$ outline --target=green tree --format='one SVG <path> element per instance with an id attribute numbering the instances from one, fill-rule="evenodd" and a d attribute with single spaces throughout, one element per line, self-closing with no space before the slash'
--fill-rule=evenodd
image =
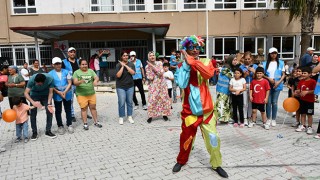
<path id="1" fill-rule="evenodd" d="M 305 53 L 307 48 L 311 45 L 311 40 L 314 30 L 315 18 L 319 18 L 320 14 L 319 10 L 320 4 L 320 0 L 278 0 L 276 4 L 275 3 L 277 10 L 278 13 L 283 10 L 289 13 L 289 22 L 287 23 L 291 23 L 293 19 L 297 20 L 298 19 L 300 20 L 301 26 L 301 43 L 300 41 L 301 49 L 301 56 Z M 285 7 L 287 8 L 282 8 Z"/>

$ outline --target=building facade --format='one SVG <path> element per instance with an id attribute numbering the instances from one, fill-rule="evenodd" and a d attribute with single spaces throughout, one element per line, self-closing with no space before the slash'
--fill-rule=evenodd
<path id="1" fill-rule="evenodd" d="M 115 60 L 119 59 L 119 55 L 122 50 L 136 50 L 139 59 L 146 60 L 147 51 L 153 50 L 164 56 L 170 56 L 171 49 L 178 49 L 179 41 L 185 36 L 196 34 L 207 40 L 208 47 L 201 56 L 210 56 L 215 55 L 218 60 L 238 49 L 242 52 L 249 51 L 256 55 L 258 48 L 262 48 L 265 53 L 269 47 L 278 47 L 280 57 L 285 60 L 296 60 L 300 55 L 300 21 L 294 21 L 288 25 L 288 15 L 284 10 L 277 14 L 274 7 L 276 1 L 264 0 L 66 0 L 0 0 L 0 56 L 10 57 L 16 65 L 22 65 L 24 61 L 29 62 L 37 58 L 44 64 L 50 64 L 51 57 L 55 55 L 54 50 L 56 42 L 67 42 L 67 46 L 77 48 L 78 57 L 89 59 L 94 49 L 103 48 L 113 48 L 115 53 Z M 320 28 L 317 20 L 311 45 L 320 53 Z M 99 26 L 99 29 L 93 29 L 87 24 L 103 22 L 104 26 Z M 170 25 L 166 30 L 158 31 L 159 27 L 149 25 L 153 24 Z M 71 27 L 84 26 L 90 28 L 90 31 L 83 30 L 67 29 Z M 121 26 L 115 25 L 109 28 L 102 29 L 111 23 L 122 23 Z M 55 28 L 63 26 L 63 30 L 54 31 Z M 114 67 L 116 61 L 110 63 L 110 68 Z M 134 25 L 145 25 L 142 29 Z M 129 29 L 123 26 L 130 26 Z"/>

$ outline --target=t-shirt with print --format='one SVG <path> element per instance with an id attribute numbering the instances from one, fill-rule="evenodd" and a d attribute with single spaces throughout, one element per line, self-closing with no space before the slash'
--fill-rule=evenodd
<path id="1" fill-rule="evenodd" d="M 77 97 L 78 95 L 83 96 L 87 96 L 95 94 L 94 85 L 93 86 L 94 78 L 96 75 L 94 71 L 90 69 L 87 70 L 87 72 L 83 72 L 80 68 L 79 70 L 75 71 L 73 75 L 73 78 L 77 78 L 78 80 L 79 81 L 83 79 L 85 82 L 80 84 L 79 86 L 76 86 L 76 93 Z"/>
<path id="2" fill-rule="evenodd" d="M 20 107 L 19 105 L 19 107 L 15 105 L 13 106 L 13 110 L 16 111 L 17 115 L 16 122 L 16 124 L 21 124 L 27 121 L 28 119 L 28 111 L 30 108 L 30 106 L 26 104 L 22 103 Z"/>
<path id="3" fill-rule="evenodd" d="M 236 90 L 240 90 L 243 89 L 243 85 L 247 83 L 246 82 L 244 78 L 241 78 L 237 80 L 234 78 L 232 78 L 229 83 L 232 87 L 232 88 Z M 232 92 L 232 94 L 234 94 L 237 92 Z"/>
<path id="4" fill-rule="evenodd" d="M 172 72 L 168 70 L 168 71 L 163 74 L 164 78 L 165 77 L 166 85 L 167 83 L 167 88 L 170 89 L 172 88 L 172 80 L 169 80 L 173 78 L 174 78 L 174 76 Z M 169 79 L 166 78 L 166 77 L 171 78 Z"/>
<path id="5" fill-rule="evenodd" d="M 23 97 L 24 95 L 24 87 L 10 87 L 12 88 L 8 88 L 8 96 L 11 97 Z M 8 83 L 11 84 L 11 83 L 16 84 L 20 84 L 21 82 L 25 82 L 24 78 L 20 75 L 17 74 L 16 76 L 9 75 L 8 79 Z"/>
<path id="6" fill-rule="evenodd" d="M 108 64 L 107 59 L 109 55 L 107 54 L 102 54 L 99 59 L 100 63 L 99 62 L 100 67 L 103 67 L 104 68 L 108 66 L 107 62 Z"/>
<path id="7" fill-rule="evenodd" d="M 278 64 L 277 61 L 272 61 L 271 63 L 270 61 L 267 71 L 269 75 L 269 78 L 273 78 L 274 80 L 275 73 L 278 68 Z M 283 65 L 282 72 L 286 71 L 285 70 L 285 67 Z"/>
<path id="8" fill-rule="evenodd" d="M 250 86 L 250 90 L 252 90 L 252 95 L 253 99 L 252 102 L 258 104 L 265 104 L 264 100 L 266 97 L 267 91 L 270 90 L 270 86 L 268 81 L 265 79 L 258 80 L 254 79 L 251 83 Z"/>
<path id="9" fill-rule="evenodd" d="M 54 88 L 54 84 L 53 79 L 50 75 L 46 73 L 41 73 L 43 74 L 47 77 L 46 78 L 45 82 L 41 85 L 36 85 L 35 79 L 36 75 L 36 74 L 32 76 L 28 82 L 27 87 L 28 88 L 31 90 L 30 93 L 31 96 L 45 96 L 49 94 L 49 90 L 50 88 Z"/>
<path id="10" fill-rule="evenodd" d="M 316 86 L 316 82 L 315 80 L 310 78 L 309 80 L 303 80 L 305 79 L 300 80 L 300 83 L 299 81 L 297 89 L 301 91 L 310 91 L 314 90 Z M 308 94 L 302 97 L 301 95 L 300 98 L 300 99 L 304 101 L 310 102 L 314 102 L 315 100 L 315 96 L 313 92 L 312 94 Z"/>
<path id="11" fill-rule="evenodd" d="M 133 76 L 128 72 L 127 68 L 124 67 L 123 72 L 120 78 L 116 78 L 116 88 L 130 88 L 134 86 Z M 127 65 L 128 66 L 133 70 L 135 71 L 135 67 L 133 63 L 132 62 L 128 62 Z M 116 66 L 116 73 L 119 73 L 117 72 L 121 69 L 121 65 L 119 62 Z"/>

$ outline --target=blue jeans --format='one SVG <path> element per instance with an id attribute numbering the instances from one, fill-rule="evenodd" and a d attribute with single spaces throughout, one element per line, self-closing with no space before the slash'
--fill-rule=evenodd
<path id="1" fill-rule="evenodd" d="M 96 70 L 95 72 L 98 78 L 99 76 L 100 78 L 100 70 Z"/>
<path id="2" fill-rule="evenodd" d="M 39 101 L 44 107 L 45 105 L 46 115 L 46 131 L 51 131 L 52 123 L 52 117 L 53 117 L 52 113 L 50 113 L 47 107 L 48 103 L 48 95 L 44 95 L 46 96 L 31 96 L 31 98 L 35 101 Z M 37 123 L 36 125 L 37 108 L 33 108 L 32 110 L 31 108 L 31 116 L 30 114 L 32 132 L 35 133 L 37 133 Z M 33 106 L 32 103 L 31 106 Z"/>
<path id="3" fill-rule="evenodd" d="M 28 137 L 28 121 L 24 121 L 26 122 L 20 124 L 16 124 L 16 134 L 17 138 L 21 138 L 22 132 L 23 130 L 24 139 L 27 139 Z"/>
<path id="4" fill-rule="evenodd" d="M 71 116 L 74 117 L 75 117 L 74 109 L 73 104 L 74 100 L 74 96 L 76 88 L 75 84 L 74 86 L 73 84 L 71 87 L 72 94 L 71 101 Z"/>
<path id="5" fill-rule="evenodd" d="M 270 119 L 271 113 L 272 110 L 272 120 L 276 120 L 277 112 L 278 108 L 277 103 L 278 105 L 278 101 L 279 95 L 281 91 L 277 91 L 273 89 L 270 89 L 270 91 L 268 101 L 266 108 L 267 119 Z"/>
<path id="6" fill-rule="evenodd" d="M 125 103 L 127 106 L 127 116 L 132 116 L 133 108 L 133 99 L 134 87 L 130 87 L 132 88 L 116 88 L 117 92 L 118 100 L 118 107 L 119 117 L 125 117 Z"/>
<path id="7" fill-rule="evenodd" d="M 55 109 L 55 114 L 58 127 L 63 127 L 62 118 L 61 113 L 62 115 L 62 102 L 63 104 L 66 116 L 66 125 L 69 126 L 72 124 L 71 109 L 71 100 L 66 101 L 68 100 L 63 99 L 62 101 L 54 101 Z"/>

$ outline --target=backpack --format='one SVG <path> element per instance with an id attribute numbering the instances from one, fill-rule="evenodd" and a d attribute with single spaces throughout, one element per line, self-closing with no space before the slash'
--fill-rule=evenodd
<path id="1" fill-rule="evenodd" d="M 90 69 L 95 70 L 94 63 L 95 59 L 93 58 L 91 58 L 89 63 L 89 67 Z"/>

